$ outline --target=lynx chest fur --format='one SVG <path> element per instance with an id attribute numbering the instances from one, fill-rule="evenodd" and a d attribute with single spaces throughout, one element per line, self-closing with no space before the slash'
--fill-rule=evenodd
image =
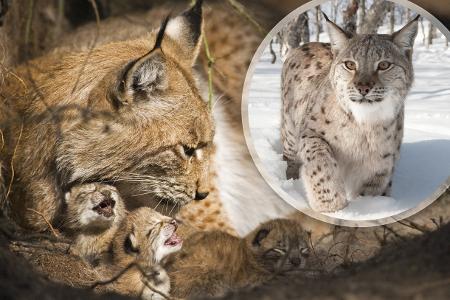
<path id="1" fill-rule="evenodd" d="M 399 154 L 403 131 L 404 101 L 412 83 L 413 77 L 411 54 L 414 39 L 417 32 L 417 20 L 414 20 L 398 32 L 391 35 L 350 35 L 328 20 L 328 26 L 331 44 L 315 43 L 306 44 L 290 53 L 284 63 L 282 77 L 282 97 L 283 101 L 282 128 L 283 155 L 288 165 L 286 174 L 288 178 L 298 178 L 300 171 L 311 207 L 316 211 L 331 212 L 344 208 L 348 201 L 360 195 L 390 195 L 394 166 Z"/>

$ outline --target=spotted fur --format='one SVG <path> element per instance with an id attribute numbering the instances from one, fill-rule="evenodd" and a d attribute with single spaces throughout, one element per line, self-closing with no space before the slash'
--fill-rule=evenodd
<path id="1" fill-rule="evenodd" d="M 331 44 L 317 43 L 310 43 L 292 51 L 284 63 L 282 77 L 282 97 L 283 105 L 281 134 L 283 147 L 283 154 L 288 166 L 286 172 L 287 178 L 298 178 L 300 170 L 310 205 L 314 210 L 322 212 L 332 212 L 344 208 L 349 200 L 361 195 L 390 195 L 394 166 L 399 154 L 403 133 L 404 101 L 413 81 L 413 73 L 411 53 L 414 40 L 417 33 L 417 18 L 392 35 L 357 35 L 352 37 L 332 22 L 327 21 Z M 380 65 L 381 61 L 387 65 Z"/>

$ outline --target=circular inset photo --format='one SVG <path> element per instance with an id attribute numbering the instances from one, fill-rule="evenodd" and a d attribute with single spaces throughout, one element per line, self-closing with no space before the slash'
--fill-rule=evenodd
<path id="1" fill-rule="evenodd" d="M 429 205 L 450 185 L 450 63 L 449 32 L 438 20 L 421 8 L 406 1 L 339 1 L 312 1 L 291 13 L 272 30 L 257 51 L 247 75 L 243 101 L 243 121 L 248 146 L 259 171 L 276 192 L 292 206 L 313 217 L 336 224 L 351 226 L 371 226 L 385 224 L 410 216 Z"/>

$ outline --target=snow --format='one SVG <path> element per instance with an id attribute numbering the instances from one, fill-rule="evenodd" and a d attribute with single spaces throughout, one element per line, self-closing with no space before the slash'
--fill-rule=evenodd
<path id="1" fill-rule="evenodd" d="M 413 60 L 415 72 L 415 81 L 406 102 L 405 112 L 405 131 L 400 159 L 397 163 L 394 178 L 392 197 L 360 197 L 352 200 L 347 207 L 338 212 L 325 215 L 338 219 L 356 221 L 361 220 L 374 220 L 394 216 L 417 206 L 426 199 L 430 197 L 449 180 L 450 170 L 450 50 L 445 48 L 445 38 L 440 32 L 438 38 L 434 39 L 434 44 L 428 49 L 423 43 L 423 34 L 419 25 L 419 33 L 416 39 Z M 282 61 L 278 58 L 275 64 L 271 64 L 271 56 L 267 46 L 255 67 L 247 99 L 250 140 L 246 140 L 255 151 L 254 156 L 259 162 L 258 167 L 262 174 L 285 200 L 299 210 L 305 211 L 309 210 L 301 180 L 285 180 L 286 163 L 282 159 L 282 153 L 280 141 L 280 125 L 281 111 L 280 84 Z M 327 34 L 321 34 L 320 41 L 327 41 Z M 423 28 L 428 29 L 428 24 L 426 20 Z M 386 31 L 382 28 L 380 32 Z"/>

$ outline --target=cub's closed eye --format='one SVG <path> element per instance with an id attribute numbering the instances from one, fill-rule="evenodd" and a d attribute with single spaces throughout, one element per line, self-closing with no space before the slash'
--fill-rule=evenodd
<path id="1" fill-rule="evenodd" d="M 189 157 L 193 156 L 195 153 L 196 149 L 185 145 L 183 145 L 183 150 L 185 155 Z"/>
<path id="2" fill-rule="evenodd" d="M 391 65 L 391 63 L 387 61 L 381 61 L 378 65 L 377 69 L 380 70 L 387 70 Z"/>
<path id="3" fill-rule="evenodd" d="M 356 70 L 356 63 L 352 61 L 346 61 L 345 60 L 344 65 L 348 70 Z"/>

